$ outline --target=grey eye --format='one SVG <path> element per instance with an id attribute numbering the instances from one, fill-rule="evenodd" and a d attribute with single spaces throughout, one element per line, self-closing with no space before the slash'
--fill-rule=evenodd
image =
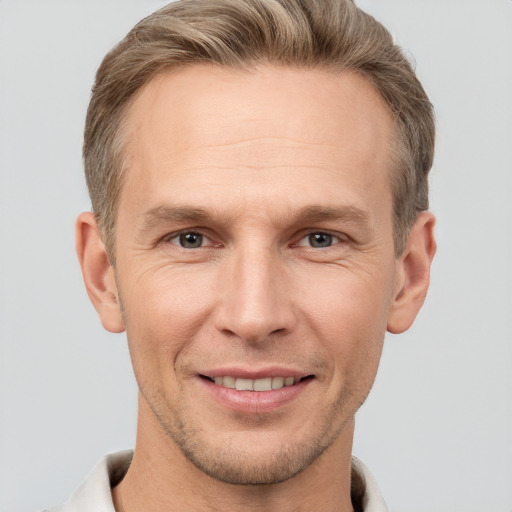
<path id="1" fill-rule="evenodd" d="M 316 248 L 322 248 L 331 246 L 333 243 L 334 236 L 330 234 L 326 233 L 318 232 L 320 233 L 313 233 L 308 236 L 308 241 L 310 246 Z"/>
<path id="2" fill-rule="evenodd" d="M 203 235 L 193 232 L 187 232 L 183 233 L 176 237 L 177 241 L 181 247 L 189 249 L 199 248 L 203 245 L 204 239 Z"/>

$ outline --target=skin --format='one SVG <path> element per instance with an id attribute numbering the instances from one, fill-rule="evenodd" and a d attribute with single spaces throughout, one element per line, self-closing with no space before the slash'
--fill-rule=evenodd
<path id="1" fill-rule="evenodd" d="M 111 268 L 93 214 L 84 212 L 77 221 L 77 249 L 88 291 L 106 330 L 126 333 L 140 393 L 137 441 L 133 462 L 124 480 L 112 491 L 117 511 L 231 510 L 350 511 L 350 462 L 355 413 L 367 396 L 375 378 L 386 330 L 397 333 L 407 330 L 421 307 L 428 287 L 430 264 L 435 251 L 432 213 L 419 214 L 402 256 L 394 257 L 389 142 L 394 132 L 388 108 L 370 83 L 355 74 L 332 75 L 319 70 L 298 70 L 267 65 L 250 72 L 203 66 L 158 75 L 138 95 L 130 109 L 127 122 L 128 168 L 120 199 L 116 232 L 116 269 Z M 211 392 L 213 385 L 203 377 L 216 372 L 294 373 L 309 377 L 294 397 L 268 409 L 254 404 L 233 409 Z M 198 246 L 182 246 L 192 239 Z"/>

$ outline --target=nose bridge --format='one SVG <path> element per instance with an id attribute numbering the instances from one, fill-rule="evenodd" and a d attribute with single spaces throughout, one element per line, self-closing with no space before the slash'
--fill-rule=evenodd
<path id="1" fill-rule="evenodd" d="M 278 251 L 261 241 L 241 247 L 234 251 L 230 260 L 224 282 L 229 284 L 223 292 L 222 309 L 220 317 L 222 330 L 228 331 L 249 342 L 256 342 L 265 340 L 270 334 L 289 331 L 293 323 L 293 314 L 286 284 L 286 274 L 283 261 Z"/>

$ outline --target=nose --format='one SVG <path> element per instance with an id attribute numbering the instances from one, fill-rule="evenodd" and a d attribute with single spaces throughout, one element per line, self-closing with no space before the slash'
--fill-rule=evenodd
<path id="1" fill-rule="evenodd" d="M 249 247 L 232 255 L 220 274 L 219 293 L 220 297 L 216 314 L 216 328 L 226 334 L 231 335 L 250 343 L 257 343 L 267 340 L 274 335 L 283 335 L 293 331 L 296 321 L 290 290 L 289 273 L 280 255 L 270 249 Z"/>

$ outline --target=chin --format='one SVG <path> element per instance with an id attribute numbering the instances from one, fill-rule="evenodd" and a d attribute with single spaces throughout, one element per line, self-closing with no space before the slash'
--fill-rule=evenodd
<path id="1" fill-rule="evenodd" d="M 299 431 L 291 429 L 280 433 L 274 429 L 264 428 L 259 432 L 249 429 L 230 434 L 226 432 L 215 433 L 206 427 L 190 427 L 179 420 L 171 422 L 165 421 L 157 417 L 161 426 L 173 443 L 192 464 L 206 475 L 228 484 L 249 486 L 274 484 L 283 482 L 297 475 L 313 464 L 334 442 L 339 436 L 346 422 L 342 422 L 338 427 L 322 428 L 317 424 L 310 424 L 308 430 Z"/>
<path id="2" fill-rule="evenodd" d="M 179 446 L 184 455 L 199 469 L 204 473 L 217 480 L 234 485 L 267 485 L 281 483 L 293 477 L 311 465 L 325 450 L 329 445 L 324 446 L 318 445 L 300 446 L 283 448 L 270 454 L 254 454 L 251 450 L 239 451 L 230 448 L 222 449 L 204 446 L 196 441 L 195 446 L 185 442 Z"/>

